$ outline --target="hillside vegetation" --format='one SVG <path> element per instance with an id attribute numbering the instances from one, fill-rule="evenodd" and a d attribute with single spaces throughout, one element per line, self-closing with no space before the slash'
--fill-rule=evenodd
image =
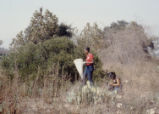
<path id="1" fill-rule="evenodd" d="M 159 77 L 158 60 L 155 58 L 150 56 L 146 48 L 151 44 L 151 38 L 146 35 L 143 27 L 135 22 L 118 21 L 113 23 L 109 26 L 107 26 L 102 29 L 96 24 L 91 25 L 88 22 L 80 34 L 76 34 L 70 26 L 63 23 L 59 24 L 58 19 L 54 14 L 47 10 L 44 13 L 42 7 L 39 11 L 35 11 L 28 27 L 23 31 L 22 31 L 14 38 L 9 51 L 7 55 L 2 57 L 0 71 L 0 112 L 4 113 L 29 114 L 39 113 L 43 114 L 44 113 L 48 114 L 52 113 L 61 114 L 65 113 L 72 114 L 76 113 L 89 114 L 101 114 L 105 113 L 120 114 L 154 114 L 159 112 L 159 88 L 158 83 Z M 94 60 L 95 64 L 95 71 L 93 74 L 95 84 L 94 89 L 86 86 L 82 87 L 80 79 L 73 63 L 73 60 L 77 58 L 86 58 L 82 50 L 88 45 L 95 56 Z M 116 73 L 118 77 L 120 77 L 122 85 L 122 91 L 116 95 L 107 90 L 107 84 L 109 80 L 107 73 L 112 71 Z M 77 98 L 83 99 L 81 101 Z"/>

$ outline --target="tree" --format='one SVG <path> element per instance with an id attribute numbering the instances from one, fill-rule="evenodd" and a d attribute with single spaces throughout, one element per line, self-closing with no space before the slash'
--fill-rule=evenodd
<path id="1" fill-rule="evenodd" d="M 62 23 L 62 24 L 59 25 L 57 35 L 59 36 L 63 36 L 72 37 L 72 31 L 70 30 L 72 30 L 70 26 L 66 26 L 68 25 Z"/>
<path id="2" fill-rule="evenodd" d="M 4 43 L 2 42 L 4 41 L 0 40 L 0 46 Z"/>
<path id="3" fill-rule="evenodd" d="M 110 28 L 116 30 L 120 30 L 125 28 L 129 23 L 123 20 L 119 20 L 121 21 L 113 22 L 110 27 Z"/>
<path id="4" fill-rule="evenodd" d="M 63 76 L 63 75 L 67 76 L 72 79 L 75 79 L 75 77 L 78 74 L 73 63 L 73 60 L 78 57 L 82 57 L 84 56 L 83 51 L 83 46 L 82 48 L 79 46 L 74 44 L 72 40 L 68 38 L 72 37 L 72 31 L 71 27 L 63 23 L 59 25 L 58 22 L 58 18 L 49 11 L 47 10 L 43 15 L 43 12 L 42 7 L 39 11 L 35 11 L 35 12 L 31 20 L 30 24 L 25 30 L 18 33 L 16 37 L 14 39 L 11 45 L 12 47 L 10 52 L 7 56 L 3 58 L 1 63 L 2 67 L 3 68 L 8 72 L 12 72 L 16 70 L 21 75 L 19 76 L 23 79 L 29 79 L 36 76 L 38 71 L 41 76 L 47 75 L 55 70 L 57 70 L 58 77 L 59 76 Z M 87 38 L 87 29 L 89 33 L 89 38 L 96 39 L 102 38 L 102 31 L 98 28 L 97 24 L 92 27 L 88 25 L 85 30 L 82 34 L 82 38 Z M 101 68 L 101 64 L 98 58 L 99 57 L 95 57 L 96 69 L 100 69 L 95 71 L 102 72 Z M 51 69 L 51 71 L 48 70 Z M 98 77 L 100 77 L 99 74 Z"/>
<path id="5" fill-rule="evenodd" d="M 44 41 L 58 36 L 62 37 L 61 36 L 71 37 L 72 35 L 71 27 L 66 25 L 67 24 L 58 24 L 58 18 L 52 13 L 48 10 L 45 11 L 45 13 L 43 13 L 43 9 L 41 7 L 39 11 L 36 10 L 33 15 L 33 16 L 29 25 L 24 31 L 24 32 L 22 31 L 19 33 L 17 35 L 14 39 L 12 43 L 11 44 L 12 48 L 16 48 L 21 46 L 27 43 L 32 42 L 35 44 L 38 44 L 40 42 L 44 42 Z"/>
<path id="6" fill-rule="evenodd" d="M 98 27 L 99 26 L 95 23 L 92 27 L 88 22 L 82 31 L 80 35 L 80 37 L 78 41 L 78 44 L 82 46 L 83 47 L 89 46 L 90 47 L 95 50 L 97 50 L 101 47 L 103 46 L 102 43 L 104 36 L 103 31 Z"/>
<path id="7" fill-rule="evenodd" d="M 35 43 L 35 44 L 41 41 L 43 41 L 49 39 L 54 36 L 57 32 L 58 26 L 58 18 L 48 10 L 46 10 L 46 11 L 43 15 L 43 11 L 41 7 L 40 11 L 35 11 L 31 20 L 31 23 L 30 24 L 24 32 L 25 32 L 25 38 L 29 41 L 31 41 Z"/>
<path id="8" fill-rule="evenodd" d="M 56 72 L 61 78 L 61 76 L 65 76 L 69 79 L 75 80 L 75 77 L 79 75 L 78 74 L 72 61 L 78 57 L 84 58 L 83 48 L 79 48 L 81 47 L 75 45 L 71 40 L 65 37 L 56 37 L 45 41 L 42 43 L 35 44 L 32 42 L 30 42 L 16 49 L 18 50 L 13 52 L 9 53 L 9 55 L 3 58 L 1 64 L 3 69 L 4 69 L 12 74 L 11 72 L 15 71 L 16 68 L 19 73 L 21 78 L 21 79 L 25 80 L 26 79 L 33 79 L 37 76 L 37 72 L 39 72 L 41 76 L 47 75 L 54 70 L 56 70 Z M 102 68 L 102 65 L 98 57 L 94 53 L 94 59 L 95 63 L 94 65 L 96 69 L 94 73 L 94 77 L 95 79 L 99 79 L 103 74 Z M 51 68 L 51 71 L 48 70 Z"/>
<path id="9" fill-rule="evenodd" d="M 18 33 L 15 38 L 13 38 L 11 45 L 13 49 L 15 49 L 24 45 L 25 45 L 26 42 L 24 36 L 23 31 L 22 31 Z"/>

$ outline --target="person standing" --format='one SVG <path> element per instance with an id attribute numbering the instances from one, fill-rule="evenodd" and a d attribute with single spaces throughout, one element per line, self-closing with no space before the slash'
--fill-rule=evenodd
<path id="1" fill-rule="evenodd" d="M 85 51 L 86 57 L 86 59 L 84 63 L 86 67 L 85 68 L 84 73 L 84 77 L 83 81 L 85 85 L 86 83 L 86 77 L 92 86 L 93 85 L 92 74 L 93 76 L 94 67 L 94 63 L 93 58 L 94 58 L 92 53 L 90 53 L 90 48 L 88 47 L 83 51 Z"/>

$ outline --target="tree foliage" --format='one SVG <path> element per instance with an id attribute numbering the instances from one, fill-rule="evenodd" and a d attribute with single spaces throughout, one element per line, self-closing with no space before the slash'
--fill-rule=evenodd
<path id="1" fill-rule="evenodd" d="M 35 44 L 31 42 L 26 44 L 27 45 L 21 46 L 15 53 L 15 51 L 8 56 L 3 58 L 2 64 L 3 68 L 10 71 L 18 70 L 20 75 L 22 79 L 30 79 L 31 77 L 35 77 L 39 69 L 40 69 L 41 75 L 43 75 L 49 73 L 49 71 L 48 71 L 50 68 L 57 69 L 57 72 L 59 75 L 60 76 L 64 75 L 68 77 L 73 80 L 75 79 L 75 76 L 78 76 L 77 70 L 76 70 L 74 65 L 72 61 L 78 57 L 84 58 L 83 49 L 81 49 L 77 46 L 75 46 L 73 42 L 67 38 L 65 37 L 57 37 L 52 39 L 44 41 L 43 43 Z M 97 73 L 102 73 L 100 60 L 99 60 L 97 56 L 95 54 L 95 68 L 96 68 L 94 77 L 100 77 L 100 74 Z"/>
<path id="2" fill-rule="evenodd" d="M 12 43 L 11 46 L 12 46 L 9 55 L 2 58 L 1 64 L 3 68 L 9 75 L 9 76 L 13 76 L 15 70 L 16 72 L 17 70 L 22 80 L 34 79 L 37 75 L 44 76 L 49 74 L 56 70 L 56 72 L 60 77 L 65 76 L 69 78 L 70 79 L 75 80 L 76 75 L 78 78 L 78 74 L 76 69 L 73 63 L 73 60 L 77 58 L 85 58 L 84 56 L 83 49 L 85 48 L 80 45 L 75 45 L 73 41 L 69 39 L 72 37 L 72 31 L 71 27 L 65 24 L 58 24 L 58 18 L 53 14 L 50 11 L 46 10 L 44 14 L 42 9 L 39 10 L 41 11 L 35 11 L 35 12 L 31 20 L 30 25 L 23 31 L 19 32 L 15 38 L 14 38 Z M 101 66 L 102 68 L 100 61 L 96 55 L 95 53 L 95 69 L 96 67 L 94 78 L 96 77 L 100 77 L 102 73 Z M 99 33 L 101 32 L 97 25 L 95 25 L 92 29 L 88 24 L 88 30 L 91 29 L 89 35 L 95 39 L 100 35 Z M 87 37 L 85 31 L 83 33 L 83 38 Z"/>
<path id="3" fill-rule="evenodd" d="M 128 24 L 129 23 L 123 20 L 119 20 L 121 21 L 113 22 L 110 27 L 111 28 L 117 30 L 124 29 Z"/>
<path id="4" fill-rule="evenodd" d="M 82 31 L 80 35 L 80 38 L 78 40 L 78 44 L 82 47 L 87 47 L 87 46 L 91 47 L 91 49 L 95 51 L 96 50 L 97 50 L 103 46 L 102 43 L 102 41 L 104 37 L 103 31 L 99 28 L 97 24 L 95 24 L 92 26 L 91 27 L 90 23 L 87 23 L 83 30 Z"/>
<path id="5" fill-rule="evenodd" d="M 43 9 L 41 7 L 39 11 L 36 10 L 34 13 L 32 18 L 31 19 L 29 26 L 23 31 L 22 31 L 19 33 L 17 35 L 13 40 L 13 42 L 11 44 L 12 48 L 20 47 L 21 46 L 25 44 L 25 43 L 32 42 L 35 44 L 37 44 L 44 41 L 58 36 L 62 37 L 63 36 L 70 37 L 72 36 L 71 31 L 71 27 L 65 24 L 58 24 L 58 18 L 52 13 L 48 10 L 45 11 L 45 13 L 43 13 Z"/>

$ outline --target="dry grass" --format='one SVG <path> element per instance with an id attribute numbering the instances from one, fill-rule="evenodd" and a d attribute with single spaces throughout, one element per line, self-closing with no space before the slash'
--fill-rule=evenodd
<path id="1" fill-rule="evenodd" d="M 143 50 L 143 46 L 147 45 L 149 43 L 148 38 L 145 33 L 143 28 L 140 26 L 135 25 L 132 23 L 133 24 L 129 24 L 126 28 L 121 30 L 117 30 L 109 29 L 105 31 L 105 42 L 108 47 L 109 48 L 104 48 L 99 51 L 98 53 L 103 64 L 103 69 L 104 69 L 111 72 L 112 71 L 116 72 L 117 75 L 121 78 L 122 82 L 122 103 L 128 106 L 130 105 L 131 106 L 136 108 L 134 112 L 137 113 L 145 113 L 146 108 L 148 108 L 148 104 L 150 103 L 152 107 L 156 103 L 155 96 L 158 95 L 159 88 L 158 84 L 159 76 L 158 61 L 154 60 Z M 128 112 L 128 108 L 124 109 Z"/>
<path id="2" fill-rule="evenodd" d="M 110 29 L 109 29 L 105 31 L 105 43 L 107 43 L 108 47 L 109 48 L 103 49 L 99 52 L 99 55 L 101 59 L 103 64 L 103 68 L 108 71 L 113 71 L 117 73 L 117 74 L 121 79 L 123 83 L 123 102 L 130 104 L 139 105 L 141 101 L 152 100 L 155 93 L 156 94 L 159 89 L 157 80 L 159 80 L 159 69 L 157 69 L 157 62 L 153 60 L 148 55 L 143 49 L 143 46 L 147 45 L 148 41 L 148 38 L 145 33 L 143 28 L 141 26 L 137 26 L 136 24 L 130 23 L 125 29 L 114 31 L 116 30 Z"/>
<path id="3" fill-rule="evenodd" d="M 136 62 L 138 63 L 124 65 L 122 64 L 110 64 L 110 63 L 105 66 L 105 68 L 109 71 L 115 71 L 118 76 L 119 77 L 121 78 L 123 86 L 123 96 L 125 100 L 125 102 L 134 104 L 144 99 L 144 100 L 149 99 L 153 99 L 154 94 L 158 92 L 156 91 L 159 91 L 158 83 L 159 77 L 158 78 L 159 71 L 156 64 L 148 62 Z"/>
<path id="4" fill-rule="evenodd" d="M 41 82 L 43 86 L 39 85 L 39 79 L 37 78 L 34 82 L 30 82 L 30 84 L 26 83 L 21 83 L 17 77 L 11 82 L 3 75 L 0 76 L 3 82 L 0 92 L 0 97 L 3 104 L 3 113 L 7 113 L 9 112 L 13 114 L 34 114 L 39 113 L 43 114 L 44 113 L 49 114 L 53 113 L 58 114 L 68 113 L 69 114 L 89 114 L 108 113 L 117 114 L 115 113 L 126 114 L 130 111 L 130 114 L 138 114 L 145 113 L 145 110 L 154 107 L 158 108 L 154 101 L 154 95 L 159 89 L 157 80 L 159 79 L 158 74 L 158 70 L 156 67 L 157 65 L 151 62 L 135 62 L 137 63 L 124 65 L 119 63 L 120 64 L 108 64 L 104 67 L 109 71 L 115 71 L 120 78 L 122 79 L 123 89 L 121 94 L 122 98 L 120 99 L 116 99 L 94 105 L 95 104 L 70 104 L 64 101 L 66 94 L 74 84 L 73 85 L 68 82 L 65 82 L 65 79 L 58 78 L 54 75 L 46 76 L 42 82 Z M 122 108 L 117 108 L 117 103 L 122 103 Z M 102 81 L 103 85 L 106 85 L 103 83 Z"/>
<path id="5" fill-rule="evenodd" d="M 71 85 L 70 81 L 66 81 L 66 79 L 64 78 L 60 78 L 56 75 L 58 74 L 53 74 L 46 76 L 45 76 L 43 80 L 40 80 L 38 76 L 37 77 L 34 81 L 22 82 L 20 80 L 18 76 L 18 74 L 16 74 L 14 79 L 12 81 L 6 78 L 8 77 L 6 76 L 1 72 L 0 78 L 2 83 L 1 82 L 0 95 L 0 104 L 2 104 L 3 108 L 1 109 L 3 109 L 2 113 L 6 114 L 7 113 L 16 114 L 20 114 L 25 113 L 23 114 L 40 113 L 46 113 L 48 110 L 48 113 L 56 113 L 60 111 L 56 109 L 50 104 L 61 102 L 60 101 L 63 96 L 63 92 L 64 94 L 70 86 Z M 58 98 L 58 102 L 57 100 Z"/>

